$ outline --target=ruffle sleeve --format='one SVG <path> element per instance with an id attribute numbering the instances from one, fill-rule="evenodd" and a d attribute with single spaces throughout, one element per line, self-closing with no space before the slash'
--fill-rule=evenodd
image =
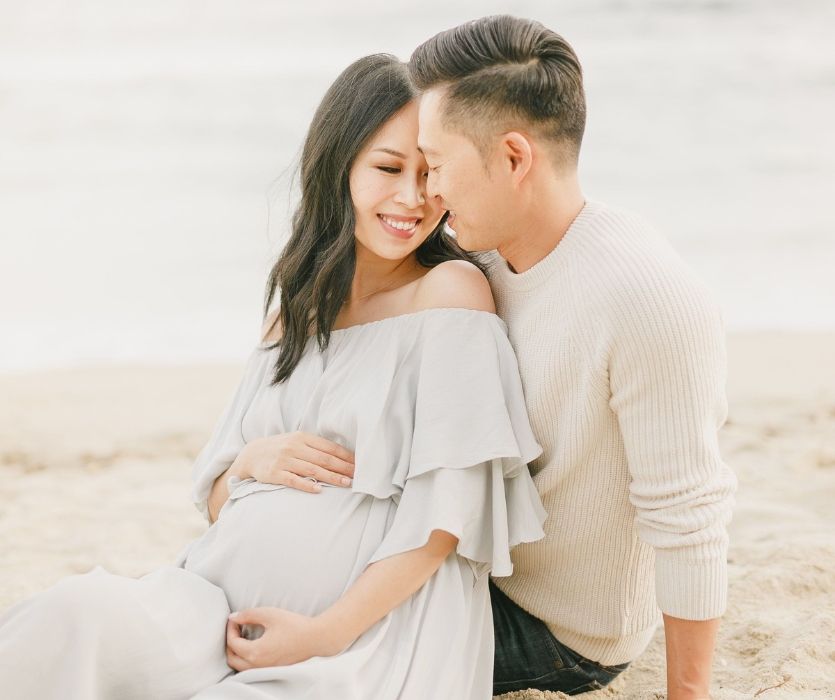
<path id="1" fill-rule="evenodd" d="M 269 354 L 259 345 L 251 352 L 244 369 L 242 377 L 235 392 L 219 418 L 207 443 L 198 455 L 192 467 L 192 499 L 198 510 L 210 521 L 207 502 L 214 480 L 231 465 L 245 445 L 242 429 L 243 418 L 257 391 L 267 380 L 267 374 L 271 366 Z"/>
<path id="2" fill-rule="evenodd" d="M 503 323 L 495 314 L 470 310 L 454 313 L 427 315 L 396 384 L 413 390 L 413 402 L 389 400 L 386 416 L 379 422 L 394 434 L 412 436 L 389 485 L 398 504 L 390 529 L 368 563 L 425 545 L 435 528 L 458 536 L 457 553 L 497 576 L 511 575 L 513 568 L 509 554 L 513 545 L 542 539 L 546 514 L 526 464 L 542 453 L 529 424 L 517 362 Z M 356 461 L 358 465 L 368 464 L 358 443 Z M 354 481 L 355 490 L 363 487 L 359 469 Z"/>

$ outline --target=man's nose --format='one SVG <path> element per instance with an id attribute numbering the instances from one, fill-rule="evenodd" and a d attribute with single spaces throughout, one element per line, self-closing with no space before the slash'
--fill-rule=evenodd
<path id="1" fill-rule="evenodd" d="M 437 189 L 437 180 L 435 174 L 430 171 L 428 174 L 425 185 L 427 198 L 434 198 L 438 197 L 440 193 Z"/>

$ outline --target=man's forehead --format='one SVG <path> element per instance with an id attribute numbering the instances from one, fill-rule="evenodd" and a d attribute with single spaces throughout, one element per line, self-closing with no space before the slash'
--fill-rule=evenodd
<path id="1" fill-rule="evenodd" d="M 440 125 L 441 91 L 437 89 L 431 89 L 421 95 L 419 109 L 419 132 L 418 149 L 426 155 L 437 155 L 436 147 L 442 135 L 439 129 Z"/>
<path id="2" fill-rule="evenodd" d="M 421 94 L 419 104 L 419 119 L 425 123 L 434 124 L 440 119 L 443 107 L 444 94 L 444 90 L 440 88 L 431 88 Z"/>
<path id="3" fill-rule="evenodd" d="M 421 93 L 420 98 L 420 105 L 421 109 L 436 111 L 440 108 L 446 89 L 441 87 L 434 87 L 428 89 Z"/>

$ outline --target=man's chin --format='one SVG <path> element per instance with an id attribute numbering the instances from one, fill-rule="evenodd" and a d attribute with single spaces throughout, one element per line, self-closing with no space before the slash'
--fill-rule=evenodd
<path id="1" fill-rule="evenodd" d="M 475 253 L 491 249 L 480 244 L 480 241 L 467 234 L 467 231 L 462 229 L 460 222 L 456 221 L 456 217 L 451 217 L 444 222 L 445 232 L 455 239 L 459 247 L 468 252 Z"/>
<path id="2" fill-rule="evenodd" d="M 458 245 L 466 250 L 465 240 L 463 240 L 459 232 L 447 225 L 445 225 L 445 230 L 448 235 L 455 239 Z"/>
<path id="3" fill-rule="evenodd" d="M 457 239 L 460 245 L 459 233 L 450 225 L 448 219 L 444 224 L 445 233 Z"/>

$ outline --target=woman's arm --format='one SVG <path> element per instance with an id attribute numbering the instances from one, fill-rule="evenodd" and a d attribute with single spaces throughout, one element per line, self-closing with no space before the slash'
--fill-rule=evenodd
<path id="1" fill-rule="evenodd" d="M 448 532 L 436 529 L 432 531 L 429 541 L 422 547 L 385 558 L 368 566 L 343 596 L 316 618 L 324 638 L 328 640 L 334 653 L 341 651 L 368 629 L 421 588 L 436 572 L 447 557 L 457 546 L 458 538 Z"/>
<path id="2" fill-rule="evenodd" d="M 255 608 L 231 614 L 227 631 L 227 662 L 233 669 L 240 671 L 259 667 L 289 665 L 303 661 L 314 656 L 332 656 L 341 652 L 363 633 L 422 587 L 436 572 L 458 543 L 458 538 L 448 532 L 435 529 L 426 545 L 375 562 L 368 567 L 340 599 L 316 617 L 308 617 L 277 608 Z M 262 625 L 265 629 L 263 635 L 252 641 L 241 636 L 240 625 Z"/>
<path id="3" fill-rule="evenodd" d="M 229 493 L 227 486 L 227 478 L 232 475 L 232 465 L 228 469 L 215 479 L 208 497 L 207 504 L 210 523 L 214 523 L 217 519 L 220 510 L 228 499 Z"/>

